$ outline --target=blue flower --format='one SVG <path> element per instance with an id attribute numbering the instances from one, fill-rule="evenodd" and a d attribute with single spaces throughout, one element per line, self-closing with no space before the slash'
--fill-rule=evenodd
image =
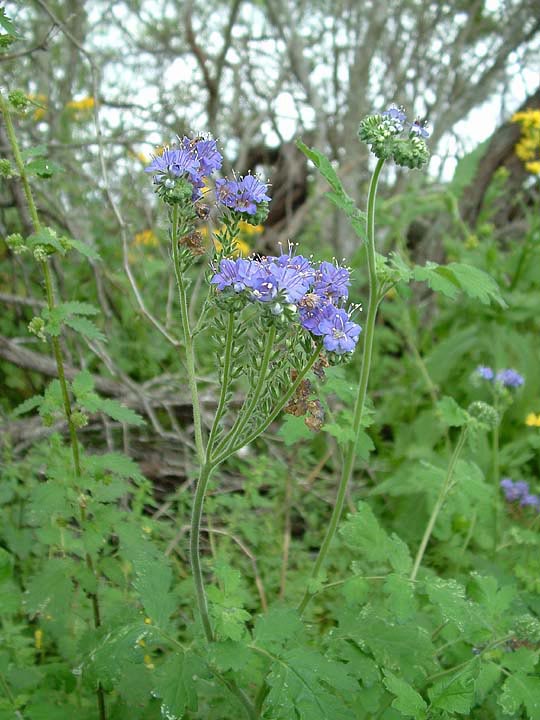
<path id="1" fill-rule="evenodd" d="M 496 381 L 500 383 L 505 387 L 511 388 L 515 388 L 519 387 L 523 385 L 525 381 L 522 375 L 519 374 L 516 370 L 512 369 L 505 369 L 498 372 L 496 376 Z"/>
<path id="2" fill-rule="evenodd" d="M 488 366 L 483 366 L 481 365 L 476 368 L 477 375 L 483 379 L 490 381 L 494 379 L 495 374 L 492 368 Z"/>
<path id="3" fill-rule="evenodd" d="M 507 502 L 514 502 L 528 496 L 530 492 L 528 483 L 524 481 L 518 481 L 514 483 L 510 478 L 506 477 L 500 481 L 500 486 L 503 491 Z"/>
<path id="4" fill-rule="evenodd" d="M 332 300 L 336 300 L 348 297 L 348 287 L 350 284 L 350 272 L 345 268 L 336 266 L 329 262 L 323 261 L 317 274 L 317 280 L 315 284 L 315 291 L 320 294 L 325 295 Z"/>
<path id="5" fill-rule="evenodd" d="M 154 180 L 160 183 L 163 179 L 170 178 L 175 178 L 184 175 L 188 175 L 191 181 L 192 176 L 197 174 L 198 164 L 197 160 L 191 152 L 185 149 L 171 148 L 166 148 L 161 155 L 154 156 L 151 164 L 145 170 L 145 172 L 154 173 Z"/>
<path id="6" fill-rule="evenodd" d="M 208 139 L 204 139 L 196 142 L 194 147 L 196 156 L 200 166 L 199 171 L 202 176 L 208 176 L 215 171 L 221 169 L 223 158 L 221 154 L 217 149 L 217 145 L 215 140 Z"/>
<path id="7" fill-rule="evenodd" d="M 216 182 L 216 197 L 219 202 L 236 211 L 254 215 L 257 211 L 257 205 L 261 203 L 270 201 L 270 197 L 266 194 L 267 186 L 252 175 L 248 175 L 238 180 L 231 181 L 229 180 L 221 179 Z"/>
<path id="8" fill-rule="evenodd" d="M 330 303 L 327 299 L 320 295 L 314 292 L 308 292 L 302 299 L 299 304 L 299 310 L 300 322 L 303 327 L 313 334 L 319 336 L 323 334 L 319 328 L 321 322 L 323 318 L 323 310 Z"/>
<path id="9" fill-rule="evenodd" d="M 307 292 L 309 288 L 311 278 L 305 274 L 298 271 L 295 267 L 281 266 L 276 263 L 269 265 L 269 280 L 276 284 L 278 291 L 282 292 L 287 303 L 297 303 Z"/>
<path id="10" fill-rule="evenodd" d="M 216 285 L 218 290 L 222 291 L 226 288 L 231 287 L 238 293 L 249 287 L 252 287 L 256 279 L 254 276 L 252 263 L 248 259 L 240 258 L 233 260 L 224 257 L 220 262 L 219 271 L 211 278 L 210 283 Z"/>
<path id="11" fill-rule="evenodd" d="M 430 135 L 426 127 L 425 123 L 422 123 L 418 118 L 410 125 L 410 135 L 418 136 L 426 140 Z"/>
<path id="12" fill-rule="evenodd" d="M 530 506 L 540 510 L 540 497 L 531 493 L 529 493 L 522 496 L 520 502 L 520 506 Z"/>
<path id="13" fill-rule="evenodd" d="M 406 120 L 406 114 L 402 107 L 391 106 L 390 108 L 382 113 L 382 116 L 388 119 L 394 127 L 396 132 L 400 132 L 403 130 L 404 124 Z"/>
<path id="14" fill-rule="evenodd" d="M 326 350 L 339 354 L 343 354 L 354 350 L 362 328 L 357 324 L 350 321 L 349 317 L 346 311 L 329 304 L 322 312 L 322 318 L 318 327 L 319 332 L 323 337 L 323 344 Z"/>

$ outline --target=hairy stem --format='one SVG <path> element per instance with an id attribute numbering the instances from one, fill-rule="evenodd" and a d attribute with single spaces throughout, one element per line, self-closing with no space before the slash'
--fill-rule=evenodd
<path id="1" fill-rule="evenodd" d="M 207 641 L 212 642 L 214 637 L 208 609 L 208 605 L 205 590 L 200 555 L 200 536 L 203 508 L 205 495 L 208 484 L 213 468 L 206 462 L 201 468 L 198 480 L 192 509 L 190 539 L 190 559 L 195 586 L 196 596 L 199 613 Z"/>
<path id="2" fill-rule="evenodd" d="M 252 393 L 246 400 L 240 412 L 238 417 L 231 430 L 227 435 L 218 445 L 216 449 L 216 453 L 222 452 L 225 448 L 229 449 L 233 447 L 247 424 L 258 404 L 264 391 L 267 377 L 268 367 L 271 359 L 276 330 L 275 326 L 271 326 L 267 334 L 263 356 L 261 360 L 257 381 Z M 213 457 L 212 462 L 214 465 L 223 460 Z M 241 445 L 248 444 L 242 441 Z"/>
<path id="3" fill-rule="evenodd" d="M 259 424 L 245 439 L 241 445 L 230 446 L 219 455 L 213 459 L 213 465 L 219 465 L 236 452 L 244 445 L 248 445 L 264 432 L 269 425 L 274 421 L 295 393 L 300 384 L 307 374 L 319 356 L 322 344 L 318 343 L 303 368 L 299 373 L 295 381 L 290 385 L 288 390 L 281 398 L 269 415 L 263 420 Z"/>
<path id="4" fill-rule="evenodd" d="M 452 479 L 456 464 L 466 439 L 467 431 L 466 427 L 463 427 L 460 434 L 459 438 L 449 463 L 446 476 L 429 519 L 417 553 L 411 573 L 410 580 L 414 581 L 416 577 L 424 556 L 425 552 L 433 531 L 436 521 L 448 494 L 452 486 Z"/>
<path id="5" fill-rule="evenodd" d="M 224 413 L 231 377 L 231 369 L 232 353 L 234 341 L 234 313 L 229 312 L 227 322 L 223 368 L 222 381 L 218 405 L 209 437 L 207 447 L 207 461 L 209 460 L 209 456 L 212 452 L 219 428 L 219 423 Z"/>
<path id="6" fill-rule="evenodd" d="M 376 317 L 379 301 L 379 286 L 376 270 L 375 241 L 375 204 L 377 188 L 380 173 L 385 160 L 378 160 L 370 184 L 368 196 L 367 219 L 367 238 L 366 245 L 369 286 L 368 308 L 364 333 L 363 356 L 357 395 L 354 408 L 352 428 L 353 432 L 353 439 L 347 443 L 341 477 L 336 498 L 329 524 L 310 577 L 311 580 L 316 580 L 324 563 L 341 517 L 345 500 L 347 487 L 353 471 L 368 385 L 371 363 Z M 298 608 L 299 612 L 303 613 L 313 595 L 308 586 Z"/>
<path id="7" fill-rule="evenodd" d="M 202 430 L 202 424 L 200 406 L 195 369 L 195 360 L 193 340 L 189 320 L 189 309 L 184 275 L 180 267 L 178 245 L 178 209 L 175 204 L 172 211 L 171 241 L 173 262 L 179 297 L 181 321 L 183 331 L 186 355 L 185 360 L 189 388 L 191 396 L 193 412 L 194 433 L 198 459 L 201 466 L 205 464 L 205 451 Z"/>
<path id="8" fill-rule="evenodd" d="M 72 458 L 75 476 L 78 481 L 81 476 L 80 451 L 76 428 L 73 422 L 71 401 L 64 368 L 64 361 L 59 339 L 53 336 L 51 340 L 62 397 L 65 417 L 68 425 Z M 8 105 L 0 92 L 0 108 L 4 119 L 9 140 L 28 206 L 35 232 L 37 233 L 42 229 L 38 213 L 16 136 Z M 56 306 L 53 284 L 48 261 L 44 260 L 40 263 L 43 273 L 48 310 L 52 312 Z M 95 592 L 88 594 L 92 605 L 94 624 L 96 628 L 101 627 L 101 617 L 98 597 Z M 106 720 L 106 714 L 104 692 L 100 684 L 97 685 L 97 701 L 100 720 Z M 81 525 L 86 521 L 85 501 L 82 496 L 79 500 L 79 510 Z M 95 576 L 95 568 L 90 554 L 86 553 L 85 558 L 86 564 L 91 573 Z"/>

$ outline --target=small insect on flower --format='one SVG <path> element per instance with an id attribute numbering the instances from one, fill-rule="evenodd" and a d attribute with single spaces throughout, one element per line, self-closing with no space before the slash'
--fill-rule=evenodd
<path id="1" fill-rule="evenodd" d="M 427 123 L 424 119 L 424 121 L 417 117 L 410 127 L 410 131 L 411 135 L 419 136 L 424 139 L 428 138 L 430 134 L 427 128 Z"/>

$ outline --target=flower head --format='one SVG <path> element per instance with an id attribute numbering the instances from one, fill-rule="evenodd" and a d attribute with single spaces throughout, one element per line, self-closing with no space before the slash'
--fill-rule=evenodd
<path id="1" fill-rule="evenodd" d="M 476 368 L 476 374 L 481 378 L 489 381 L 494 380 L 495 374 L 492 368 L 488 366 L 483 366 L 481 365 Z"/>
<path id="2" fill-rule="evenodd" d="M 249 215 L 255 215 L 258 205 L 264 202 L 269 202 L 270 198 L 266 193 L 268 186 L 252 175 L 248 175 L 238 180 L 229 181 L 231 180 L 221 179 L 216 182 L 216 197 L 219 202 L 236 211 L 246 213 Z"/>
<path id="3" fill-rule="evenodd" d="M 417 118 L 410 126 L 410 131 L 411 135 L 418 136 L 426 140 L 429 136 L 429 133 L 426 127 L 426 123 Z"/>
<path id="4" fill-rule="evenodd" d="M 505 387 L 510 388 L 515 388 L 519 387 L 523 385 L 525 381 L 522 375 L 519 374 L 516 370 L 512 369 L 505 369 L 498 372 L 495 379 L 501 384 Z"/>
<path id="5" fill-rule="evenodd" d="M 529 485 L 526 481 L 519 481 L 513 482 L 511 478 L 505 477 L 500 482 L 500 486 L 503 491 L 507 502 L 514 502 L 521 499 L 530 494 Z"/>
<path id="6" fill-rule="evenodd" d="M 348 269 L 334 265 L 330 262 L 322 261 L 320 267 L 315 285 L 315 291 L 326 296 L 332 300 L 336 300 L 348 297 L 348 287 L 350 284 L 350 274 Z"/>
<path id="7" fill-rule="evenodd" d="M 323 335 L 323 344 L 326 350 L 339 354 L 343 354 L 354 350 L 362 328 L 357 324 L 350 321 L 349 317 L 346 311 L 329 304 L 322 310 L 322 318 L 319 323 L 318 328 L 318 334 Z"/>
<path id="8" fill-rule="evenodd" d="M 393 105 L 387 110 L 382 113 L 382 117 L 386 118 L 391 122 L 394 127 L 396 132 L 400 132 L 403 130 L 404 124 L 406 120 L 406 114 L 403 107 L 397 107 Z"/>

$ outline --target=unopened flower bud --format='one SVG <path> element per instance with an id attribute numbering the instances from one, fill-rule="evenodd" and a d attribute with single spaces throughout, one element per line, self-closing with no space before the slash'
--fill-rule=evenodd
<path id="1" fill-rule="evenodd" d="M 35 335 L 44 342 L 46 341 L 45 330 L 45 321 L 40 316 L 35 316 L 28 325 L 29 332 Z"/>
<path id="2" fill-rule="evenodd" d="M 500 420 L 498 412 L 490 405 L 481 401 L 475 401 L 468 408 L 468 412 L 470 415 L 478 420 L 488 428 L 493 429 L 497 427 Z"/>

